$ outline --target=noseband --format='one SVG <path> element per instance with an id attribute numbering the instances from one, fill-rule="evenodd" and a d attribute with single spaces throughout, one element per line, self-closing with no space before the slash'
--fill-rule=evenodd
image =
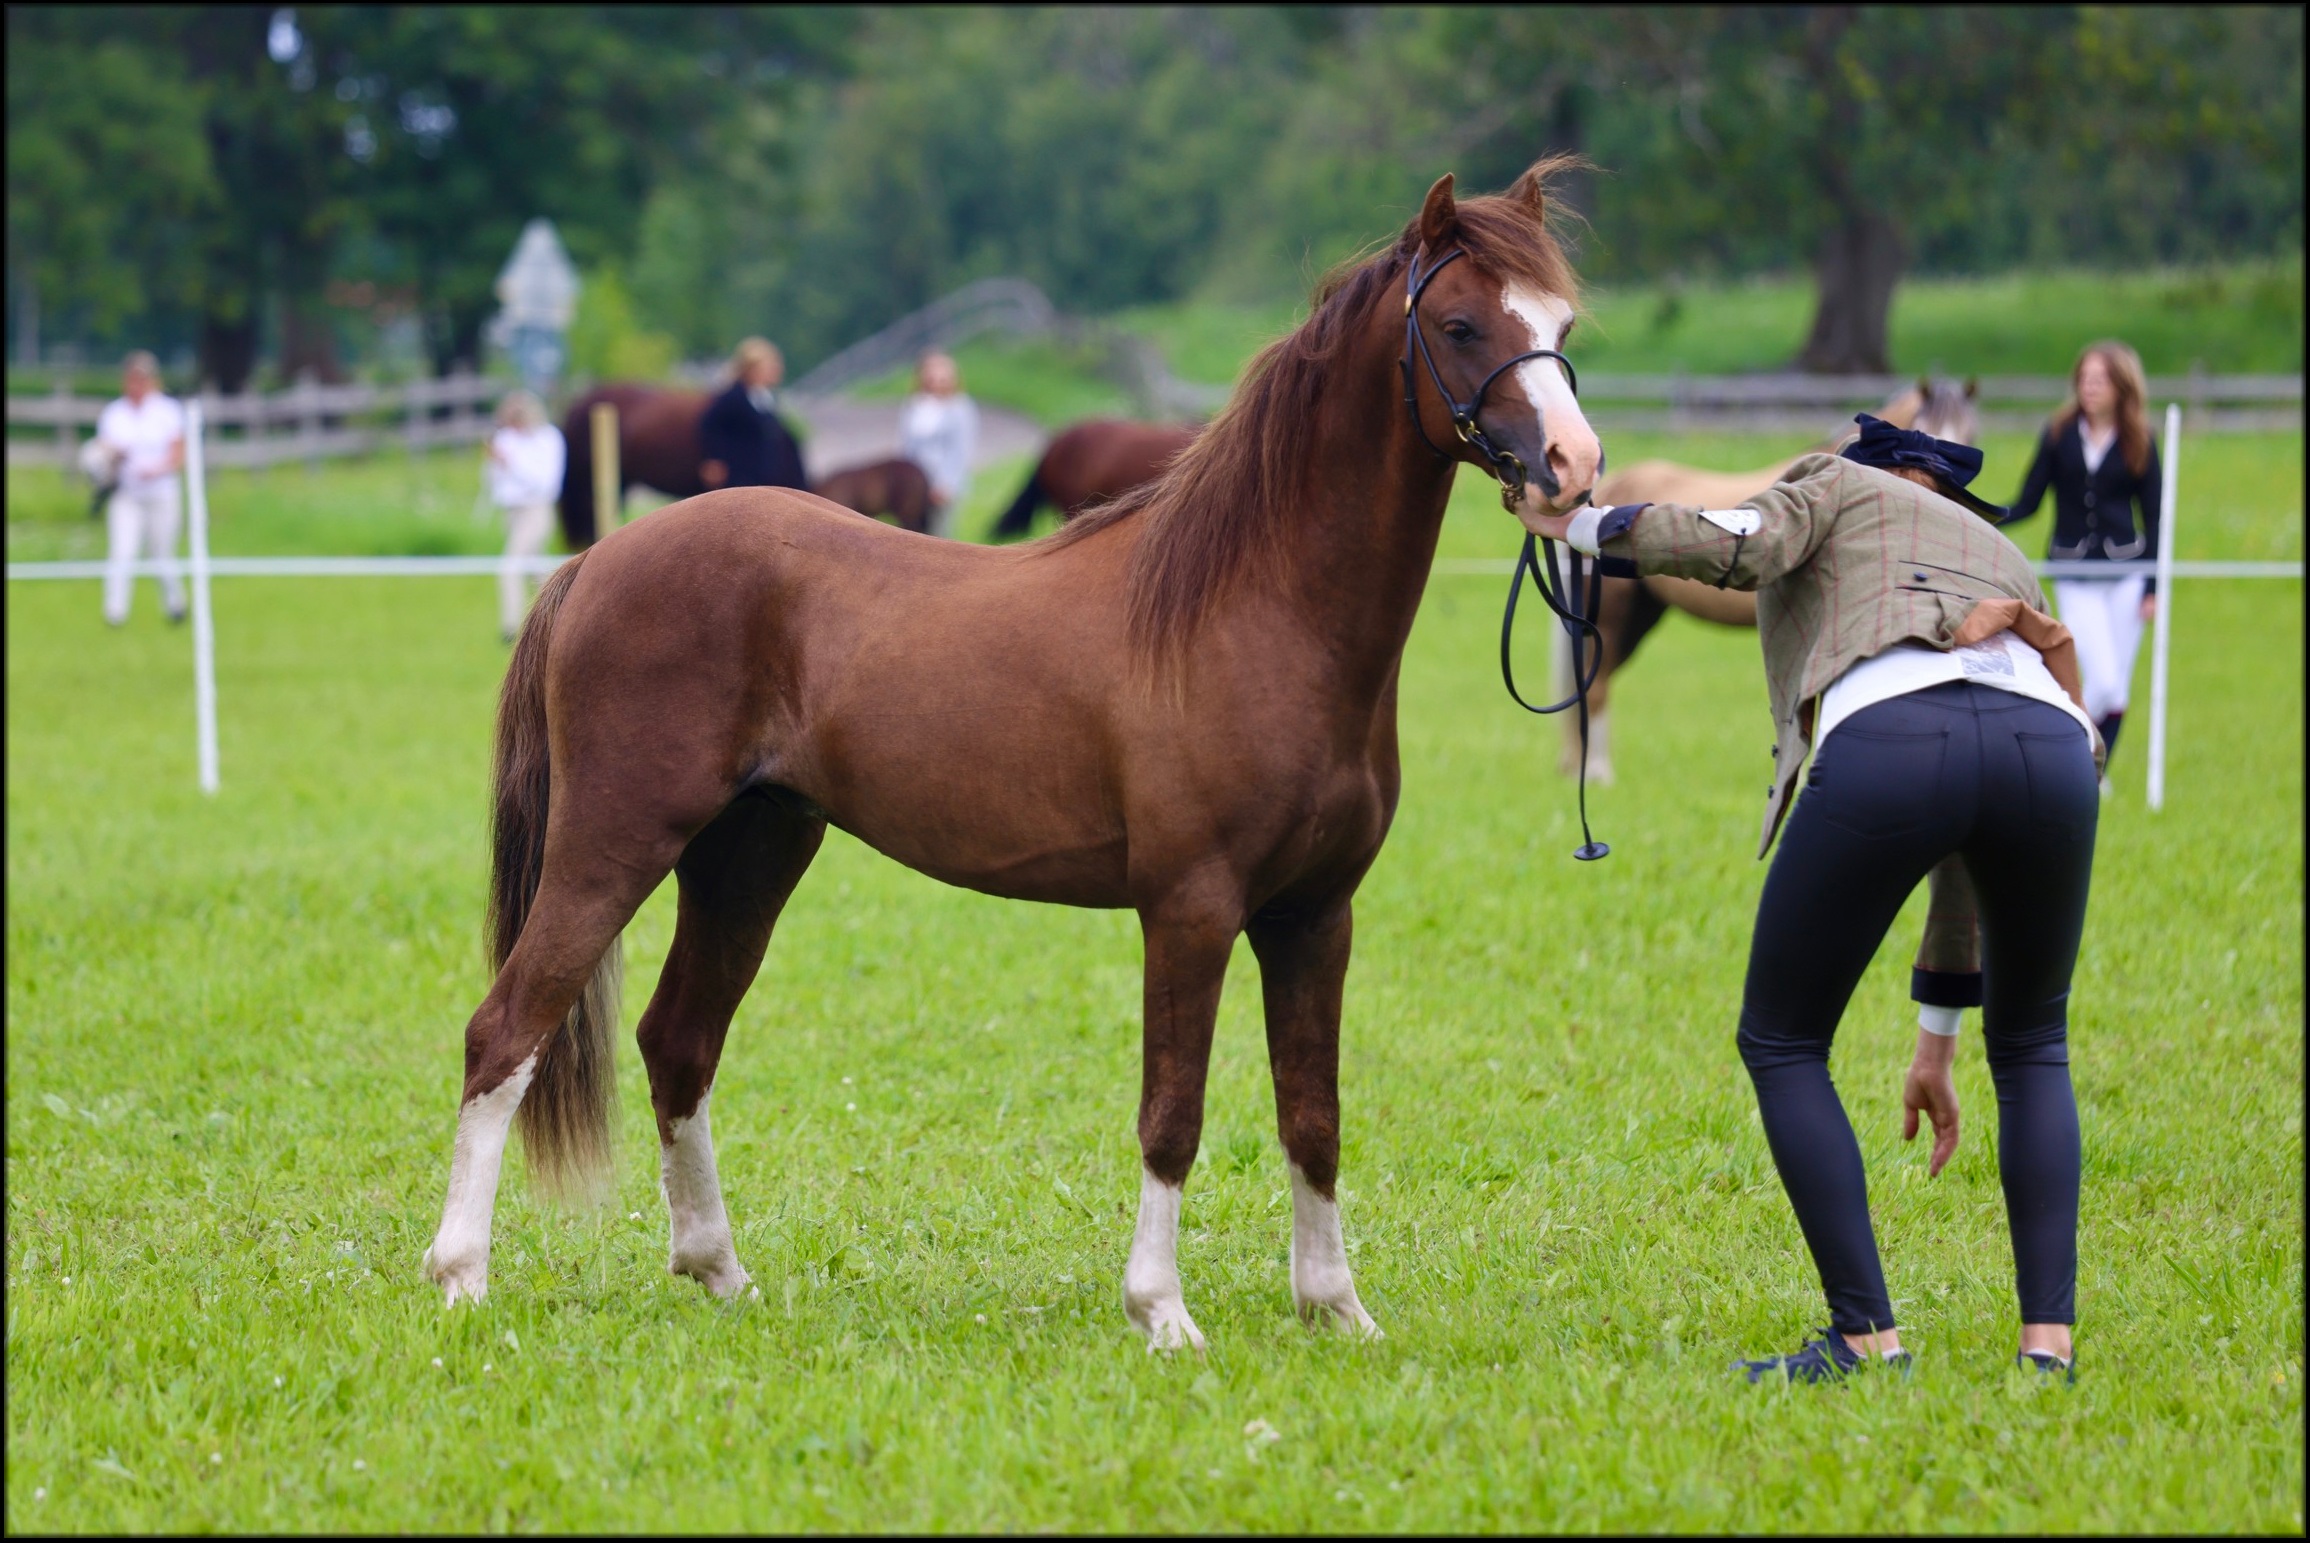
<path id="1" fill-rule="evenodd" d="M 1584 843 L 1572 855 L 1588 862 L 1609 855 L 1609 846 L 1593 840 L 1584 806 L 1589 737 L 1588 693 L 1600 671 L 1604 643 L 1595 620 L 1601 601 L 1601 567 L 1587 565 L 1578 551 L 1568 553 L 1569 583 L 1559 569 L 1554 542 L 1545 543 L 1545 568 L 1540 564 L 1536 537 L 1528 532 L 1521 548 L 1505 608 L 1500 653 L 1503 681 L 1513 701 L 1529 712 L 1546 715 L 1576 708 L 1580 743 L 1578 798 Z M 1400 363 L 1406 408 L 1424 443 L 1443 460 L 1453 458 L 1427 434 L 1418 406 L 1413 359 L 1416 354 L 1449 414 L 1456 437 L 1486 462 L 1500 484 L 1503 507 L 1515 514 L 1527 488 L 1528 471 L 1519 457 L 1491 443 L 1477 421 L 1491 386 L 1505 373 L 1529 359 L 1556 359 L 1576 397 L 1578 379 L 1570 360 L 1556 349 L 1533 349 L 1514 355 L 1488 373 L 1465 403 L 1456 400 L 1441 376 L 1424 337 L 1417 307 L 1427 287 L 1445 266 L 1466 254 L 1455 248 L 1422 271 L 1423 248 L 1413 254 L 1408 271 L 1405 309 L 1406 343 Z M 1526 573 L 1570 638 L 1575 691 L 1554 705 L 1534 706 L 1521 695 L 1512 676 L 1511 645 L 1518 601 Z M 1542 468 L 1543 487 L 1553 496 L 1559 491 L 1553 472 Z"/>

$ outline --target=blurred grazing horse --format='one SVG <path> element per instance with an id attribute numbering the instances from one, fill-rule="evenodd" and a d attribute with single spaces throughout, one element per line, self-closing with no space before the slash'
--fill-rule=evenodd
<path id="1" fill-rule="evenodd" d="M 1028 534 L 1038 511 L 1046 502 L 1058 508 L 1063 523 L 1088 508 L 1153 480 L 1194 440 L 1198 431 L 1191 426 L 1096 418 L 1075 424 L 1055 435 L 1016 498 L 992 528 L 996 540 L 1010 540 Z"/>
<path id="2" fill-rule="evenodd" d="M 563 430 L 570 451 L 559 506 L 561 528 L 571 551 L 582 551 L 596 540 L 591 427 L 591 407 L 606 402 L 617 408 L 620 483 L 618 505 L 631 487 L 646 486 L 677 500 L 708 492 L 699 472 L 704 455 L 698 427 L 712 396 L 704 391 L 612 382 L 581 395 L 565 414 Z M 888 516 L 906 530 L 927 531 L 931 492 L 926 477 L 911 462 L 895 459 L 850 468 L 831 474 L 813 489 L 818 495 L 869 517 Z"/>
<path id="3" fill-rule="evenodd" d="M 671 1217 L 670 1269 L 727 1298 L 746 1289 L 716 1171 L 707 1107 L 727 1029 L 829 824 L 939 880 L 1011 898 L 1137 911 L 1145 956 L 1140 1217 L 1124 1274 L 1124 1311 L 1155 1348 L 1201 1347 L 1175 1263 L 1183 1186 L 1198 1150 L 1216 1009 L 1236 937 L 1247 934 L 1260 968 L 1280 1136 L 1291 1168 L 1291 1291 L 1308 1321 L 1375 1333 L 1355 1292 L 1335 1198 L 1339 1151 L 1338 1036 L 1355 892 L 1388 832 L 1400 784 L 1395 710 L 1402 664 L 1459 462 L 1531 469 L 1520 496 L 1557 511 L 1587 500 L 1602 455 L 1557 360 L 1573 321 L 1577 280 L 1545 222 L 1547 161 L 1500 196 L 1456 201 L 1447 175 L 1393 244 L 1322 285 L 1305 324 L 1255 360 L 1230 406 L 1157 480 L 1036 542 L 1006 548 L 933 540 L 858 519 L 794 490 L 731 489 L 688 499 L 611 533 L 548 580 L 517 644 L 499 704 L 491 913 L 496 979 L 466 1028 L 463 1090 L 444 1212 L 425 1267 L 452 1302 L 484 1295 L 501 1157 L 515 1118 L 546 1186 L 598 1184 L 609 1155 L 620 931 L 670 871 L 679 882 L 675 937 L 639 1031 Z M 1415 325 L 1434 364 L 1407 406 L 1401 361 Z"/>
<path id="4" fill-rule="evenodd" d="M 872 518 L 888 518 L 902 529 L 919 533 L 929 533 L 933 499 L 927 475 L 912 460 L 892 458 L 839 470 L 818 481 L 811 490 L 820 497 Z"/>
<path id="5" fill-rule="evenodd" d="M 1649 575 L 1639 579 L 1603 578 L 1598 620 L 1604 643 L 1602 662 L 1589 695 L 1589 779 L 1606 785 L 1613 781 L 1608 713 L 1610 681 L 1671 607 L 1719 624 L 1753 628 L 1756 624 L 1756 595 L 1678 577 Z M 1661 502 L 1708 508 L 1732 507 L 1770 487 L 1800 456 L 1747 472 L 1716 472 L 1664 460 L 1643 461 L 1605 478 L 1594 501 L 1601 506 Z M 1969 445 L 1978 439 L 1977 380 L 1922 379 L 1890 400 L 1875 415 L 1887 422 Z M 1579 767 L 1579 727 L 1565 714 L 1560 770 L 1571 773 Z M 1570 652 L 1558 626 L 1554 661 L 1559 694 L 1569 693 Z M 1837 451 L 1859 434 L 1857 425 L 1801 454 Z"/>

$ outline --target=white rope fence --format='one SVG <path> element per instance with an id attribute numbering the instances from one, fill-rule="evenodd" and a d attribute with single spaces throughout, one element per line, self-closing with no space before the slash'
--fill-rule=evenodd
<path id="1" fill-rule="evenodd" d="M 345 578 L 495 576 L 510 570 L 537 577 L 552 573 L 567 557 L 437 556 L 335 556 L 211 557 L 209 549 L 201 404 L 186 403 L 186 474 L 188 483 L 191 611 L 194 650 L 199 781 L 204 793 L 214 794 L 219 788 L 213 613 L 209 588 L 211 577 Z M 2161 595 L 2154 622 L 2148 785 L 2148 804 L 2162 809 L 2172 603 L 2168 581 L 2177 578 L 2302 580 L 2304 562 L 2176 561 L 2173 555 L 2181 408 L 2168 405 L 2163 473 L 2163 514 L 2157 558 L 2126 562 L 2045 561 L 2034 565 L 2043 577 L 2108 578 L 2135 572 L 2156 573 Z M 7 582 L 102 579 L 110 566 L 102 560 L 7 562 Z M 1507 576 L 1515 570 L 1512 559 L 1445 559 L 1433 565 L 1438 577 Z M 164 564 L 147 558 L 129 565 L 136 577 L 160 577 Z"/>

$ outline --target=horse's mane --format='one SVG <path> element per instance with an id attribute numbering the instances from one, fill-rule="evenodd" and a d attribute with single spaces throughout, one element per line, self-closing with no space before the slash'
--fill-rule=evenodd
<path id="1" fill-rule="evenodd" d="M 1076 518 L 1037 546 L 1054 551 L 1133 519 L 1143 526 L 1131 555 L 1127 583 L 1130 632 L 1142 647 L 1161 656 L 1183 645 L 1211 602 L 1234 582 L 1271 575 L 1283 554 L 1295 518 L 1312 503 L 1316 424 L 1335 369 L 1375 305 L 1394 301 L 1419 239 L 1417 218 L 1378 254 L 1348 260 L 1318 282 L 1307 321 L 1253 359 L 1228 405 L 1156 480 Z M 1536 203 L 1513 193 L 1459 201 L 1455 241 L 1469 262 L 1496 280 L 1577 301 L 1577 276 Z M 1535 165 L 1518 186 L 1540 190 L 1575 158 L 1554 156 Z"/>

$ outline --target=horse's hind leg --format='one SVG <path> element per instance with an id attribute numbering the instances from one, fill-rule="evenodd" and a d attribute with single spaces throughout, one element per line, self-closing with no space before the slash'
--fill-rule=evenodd
<path id="1" fill-rule="evenodd" d="M 1281 1140 L 1291 1167 L 1294 1218 L 1290 1258 L 1293 1295 L 1299 1314 L 1312 1325 L 1333 1325 L 1363 1337 L 1376 1337 L 1381 1333 L 1359 1301 L 1346 1255 L 1335 1193 L 1339 1148 L 1338 1042 L 1343 990 L 1352 932 L 1350 906 L 1345 901 L 1317 913 L 1256 915 L 1246 930 L 1261 967 L 1267 1032 Z"/>
<path id="2" fill-rule="evenodd" d="M 735 1296 L 750 1279 L 736 1258 L 716 1168 L 707 1106 L 730 1019 L 755 977 L 777 916 L 814 855 L 824 834 L 824 818 L 792 807 L 778 794 L 759 789 L 740 796 L 692 839 L 675 868 L 678 885 L 677 924 L 669 957 L 636 1033 L 649 1079 L 661 1150 L 663 1187 L 671 1215 L 669 1272 L 694 1277 L 719 1297 Z"/>
<path id="3" fill-rule="evenodd" d="M 546 1097 L 592 1105 L 569 1120 L 551 1122 L 558 1131 L 577 1130 L 580 1164 L 605 1156 L 587 1133 L 604 1127 L 613 1074 L 607 1063 L 606 1038 L 615 1011 L 615 949 L 622 928 L 673 862 L 678 836 L 659 847 L 608 848 L 573 838 L 548 848 L 538 889 L 518 940 L 466 1029 L 464 1086 L 442 1223 L 424 1258 L 426 1273 L 445 1290 L 448 1303 L 485 1296 L 493 1212 L 507 1137 L 556 1034 L 587 1042 L 576 1058 L 547 1079 Z M 566 1168 L 563 1152 L 545 1170 Z"/>

